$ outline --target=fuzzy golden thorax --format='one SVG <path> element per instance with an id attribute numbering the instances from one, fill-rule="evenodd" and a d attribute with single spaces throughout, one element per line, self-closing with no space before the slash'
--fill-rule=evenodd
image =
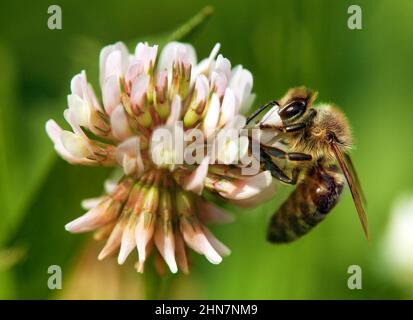
<path id="1" fill-rule="evenodd" d="M 352 142 L 350 127 L 344 114 L 337 108 L 327 104 L 323 104 L 315 108 L 317 112 L 313 118 L 309 118 L 305 120 L 307 125 L 304 131 L 297 132 L 288 136 L 290 151 L 306 153 L 311 155 L 314 161 L 319 161 L 323 160 L 329 162 L 334 162 L 335 158 L 333 151 L 331 149 L 331 143 L 335 143 L 341 148 L 343 152 L 347 152 L 351 148 Z"/>

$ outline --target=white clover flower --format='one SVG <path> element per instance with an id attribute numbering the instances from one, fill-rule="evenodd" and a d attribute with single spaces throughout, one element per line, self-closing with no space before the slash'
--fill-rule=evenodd
<path id="1" fill-rule="evenodd" d="M 97 98 L 83 71 L 71 80 L 71 90 L 64 116 L 73 131 L 62 130 L 52 119 L 47 122 L 46 129 L 59 155 L 68 162 L 73 164 L 121 167 L 124 173 L 120 180 L 106 184 L 106 194 L 99 198 L 84 200 L 83 205 L 89 212 L 66 225 L 67 230 L 74 233 L 97 230 L 99 237 L 107 235 L 107 242 L 99 255 L 99 259 L 118 253 L 118 261 L 121 265 L 135 247 L 138 253 L 137 269 L 141 273 L 150 251 L 154 247 L 174 274 L 179 268 L 184 272 L 188 272 L 187 246 L 206 257 L 211 263 L 218 264 L 230 251 L 204 225 L 209 223 L 230 221 L 230 216 L 203 198 L 202 193 L 205 188 L 220 196 L 242 205 L 252 205 L 274 195 L 270 172 L 262 172 L 252 176 L 244 176 L 233 161 L 245 157 L 248 152 L 248 141 L 239 144 L 227 139 L 224 144 L 216 144 L 220 133 L 241 129 L 245 124 L 245 119 L 240 113 L 251 106 L 254 97 L 251 93 L 253 82 L 251 73 L 239 65 L 232 69 L 230 61 L 219 54 L 219 43 L 214 47 L 209 57 L 198 63 L 194 48 L 187 44 L 172 42 L 165 46 L 158 59 L 158 46 L 150 46 L 145 43 L 138 43 L 134 54 L 130 54 L 123 42 L 104 47 L 100 54 L 100 82 L 103 105 Z M 190 155 L 189 145 L 197 151 L 203 151 L 212 144 L 212 152 L 201 153 L 201 158 L 191 164 L 184 160 Z M 155 139 L 167 132 L 173 137 L 181 134 L 185 140 L 173 138 L 169 144 L 161 144 Z M 196 138 L 196 132 L 202 132 L 202 137 Z M 222 164 L 221 159 L 229 160 Z"/>
<path id="2" fill-rule="evenodd" d="M 385 235 L 383 249 L 383 256 L 390 272 L 401 284 L 409 286 L 413 288 L 413 195 L 400 197 L 396 202 L 392 210 L 388 227 Z"/>

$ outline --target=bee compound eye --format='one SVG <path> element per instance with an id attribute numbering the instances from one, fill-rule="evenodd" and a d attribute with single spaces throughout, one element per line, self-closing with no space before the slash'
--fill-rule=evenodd
<path id="1" fill-rule="evenodd" d="M 291 102 L 282 108 L 279 112 L 280 117 L 284 120 L 288 120 L 297 118 L 303 114 L 305 112 L 306 108 L 306 102 L 302 100 L 297 100 Z"/>

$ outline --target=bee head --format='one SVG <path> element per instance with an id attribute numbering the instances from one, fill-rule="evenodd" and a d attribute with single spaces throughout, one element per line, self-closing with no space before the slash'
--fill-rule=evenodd
<path id="1" fill-rule="evenodd" d="M 315 99 L 317 94 L 310 90 L 304 87 L 297 87 L 289 90 L 279 102 L 279 109 L 278 114 L 284 124 L 293 124 L 297 122 L 302 122 L 303 118 L 307 115 L 310 108 L 312 104 Z"/>

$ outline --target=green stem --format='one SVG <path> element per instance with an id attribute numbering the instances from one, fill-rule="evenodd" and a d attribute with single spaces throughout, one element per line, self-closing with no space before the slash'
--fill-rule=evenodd
<path id="1" fill-rule="evenodd" d="M 145 272 L 144 276 L 145 296 L 147 300 L 152 300 L 167 299 L 167 297 L 169 290 L 170 275 L 165 275 L 163 276 L 159 275 L 155 268 L 148 268 Z"/>
<path id="2" fill-rule="evenodd" d="M 208 17 L 212 14 L 214 10 L 212 6 L 206 6 L 199 12 L 193 17 L 191 18 L 185 23 L 177 29 L 171 33 L 167 40 L 170 41 L 178 40 L 183 39 L 183 38 L 188 36 L 194 31 L 202 24 L 205 22 Z"/>

